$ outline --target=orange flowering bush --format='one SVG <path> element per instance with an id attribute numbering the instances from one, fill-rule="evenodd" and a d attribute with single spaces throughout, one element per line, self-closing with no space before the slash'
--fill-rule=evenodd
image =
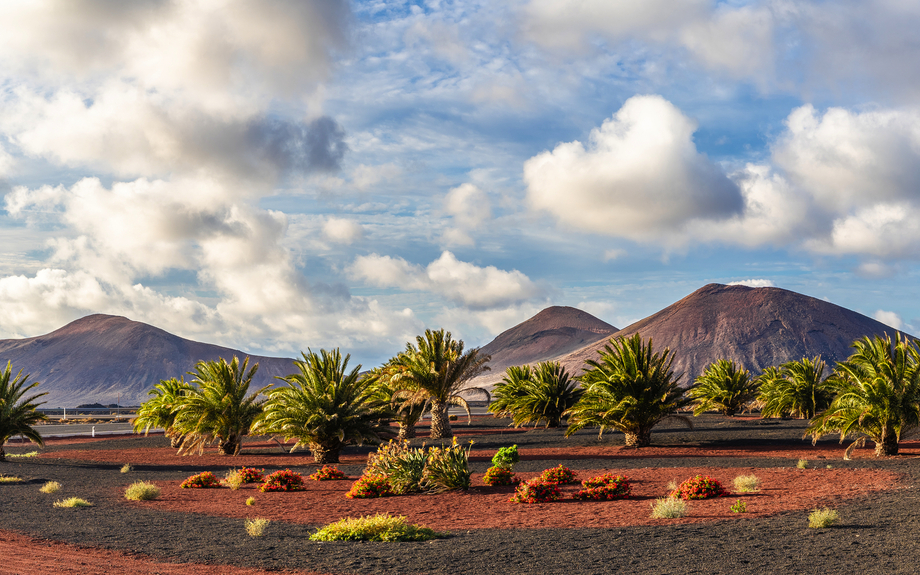
<path id="1" fill-rule="evenodd" d="M 686 480 L 669 494 L 669 498 L 678 498 L 686 500 L 695 499 L 705 499 L 726 496 L 728 493 L 720 482 L 708 476 L 697 475 L 697 476 Z"/>
<path id="2" fill-rule="evenodd" d="M 525 482 L 520 483 L 514 495 L 509 501 L 519 503 L 540 503 L 560 500 L 561 496 L 558 482 L 550 482 L 539 477 Z"/>
<path id="3" fill-rule="evenodd" d="M 281 471 L 276 471 L 265 477 L 264 483 L 258 488 L 262 492 L 276 492 L 299 491 L 305 489 L 304 480 L 303 476 L 288 469 Z"/>
<path id="4" fill-rule="evenodd" d="M 559 466 L 544 470 L 540 476 L 543 481 L 561 484 L 575 483 L 577 480 L 577 474 L 561 464 Z"/>
<path id="5" fill-rule="evenodd" d="M 334 466 L 328 465 L 324 465 L 323 467 L 307 477 L 310 479 L 316 481 L 337 480 L 341 480 L 348 479 L 347 475 Z"/>
<path id="6" fill-rule="evenodd" d="M 217 488 L 221 487 L 220 480 L 211 472 L 204 472 L 191 476 L 180 484 L 180 488 Z"/>
<path id="7" fill-rule="evenodd" d="M 583 489 L 579 491 L 574 495 L 574 499 L 579 500 L 604 500 L 629 499 L 631 492 L 631 487 L 628 480 L 625 476 L 615 476 L 609 473 L 582 481 Z"/>

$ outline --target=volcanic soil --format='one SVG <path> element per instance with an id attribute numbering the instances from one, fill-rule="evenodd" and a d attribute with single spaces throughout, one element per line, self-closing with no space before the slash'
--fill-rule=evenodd
<path id="1" fill-rule="evenodd" d="M 233 467 L 253 466 L 270 470 L 289 468 L 307 475 L 318 467 L 306 453 L 289 454 L 265 438 L 250 438 L 239 457 L 201 456 L 177 457 L 162 436 L 50 442 L 38 457 L 0 463 L 0 474 L 19 476 L 24 482 L 0 484 L 0 573 L 231 573 L 238 575 L 276 572 L 337 574 L 416 573 L 711 573 L 828 572 L 916 573 L 920 568 L 916 534 L 920 517 L 916 487 L 920 474 L 920 443 L 904 442 L 899 457 L 876 460 L 871 449 L 857 449 L 851 461 L 842 460 L 844 448 L 831 438 L 817 443 L 802 438 L 804 422 L 705 415 L 694 419 L 694 430 L 666 422 L 655 429 L 650 449 L 622 449 L 622 435 L 584 431 L 566 439 L 562 430 L 511 430 L 507 421 L 482 416 L 455 426 L 462 444 L 472 441 L 473 488 L 464 492 L 357 500 L 343 497 L 352 481 L 309 482 L 305 492 L 261 493 L 255 488 L 194 490 L 178 488 L 181 481 L 196 472 L 211 471 L 220 477 Z M 565 486 L 563 501 L 532 505 L 510 504 L 511 488 L 484 486 L 481 478 L 497 448 L 517 443 L 523 460 L 514 469 L 524 480 L 560 463 L 576 471 L 581 480 L 607 472 L 628 476 L 634 490 L 632 499 L 606 502 L 579 502 L 570 498 L 577 486 Z M 447 538 L 421 543 L 310 542 L 314 528 L 341 518 L 379 512 L 404 515 L 413 522 L 451 533 Z M 730 488 L 734 477 L 753 473 L 762 480 L 760 492 L 692 502 L 686 519 L 651 520 L 649 504 L 666 493 L 668 483 L 701 474 L 713 476 Z M 163 496 L 150 502 L 126 502 L 124 487 L 139 479 L 159 485 Z M 807 528 L 809 510 L 826 506 L 839 510 L 840 524 L 827 530 Z M 346 449 L 339 468 L 353 478 L 360 475 L 371 447 Z M 272 520 L 264 536 L 253 539 L 244 533 L 243 518 L 260 517 Z M 92 507 L 69 509 L 53 508 L 54 500 L 76 495 L 92 502 Z M 38 489 L 49 480 L 63 485 L 59 494 L 41 494 Z M 747 504 L 747 514 L 732 513 L 729 508 L 739 498 Z M 6 450 L 15 454 L 34 450 L 34 446 L 12 444 Z M 807 469 L 795 468 L 799 458 L 810 461 Z M 119 471 L 126 462 L 133 468 L 127 474 Z M 254 506 L 243 503 L 254 496 Z"/>

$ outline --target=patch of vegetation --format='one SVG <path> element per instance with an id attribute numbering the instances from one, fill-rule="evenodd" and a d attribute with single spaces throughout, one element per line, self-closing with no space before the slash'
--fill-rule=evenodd
<path id="1" fill-rule="evenodd" d="M 421 483 L 422 488 L 433 493 L 439 493 L 452 490 L 467 489 L 471 486 L 471 474 L 468 463 L 472 441 L 466 449 L 457 444 L 455 437 L 451 446 L 429 449 Z"/>
<path id="2" fill-rule="evenodd" d="M 839 519 L 838 511 L 828 508 L 813 510 L 809 516 L 809 528 L 824 528 L 829 527 L 837 523 Z"/>
<path id="3" fill-rule="evenodd" d="M 502 382 L 495 386 L 493 393 L 496 399 L 489 407 L 489 411 L 499 417 L 511 417 L 514 427 L 521 427 L 532 423 L 535 427 L 544 422 L 546 428 L 559 428 L 566 411 L 577 403 L 584 392 L 576 379 L 570 377 L 569 373 L 557 362 L 543 362 L 535 367 L 527 366 L 512 366 L 508 368 Z"/>
<path id="4" fill-rule="evenodd" d="M 57 508 L 68 508 L 89 507 L 93 505 L 93 504 L 86 500 L 78 497 L 72 497 L 54 502 L 53 506 Z"/>
<path id="5" fill-rule="evenodd" d="M 6 454 L 3 445 L 12 437 L 20 435 L 40 446 L 44 445 L 42 437 L 32 426 L 48 419 L 45 415 L 35 409 L 44 402 L 34 402 L 38 398 L 48 393 L 40 393 L 26 397 L 27 393 L 38 385 L 38 381 L 26 385 L 30 374 L 23 376 L 21 368 L 15 378 L 11 378 L 12 370 L 11 362 L 8 361 L 5 369 L 0 372 L 0 461 L 5 461 Z"/>
<path id="6" fill-rule="evenodd" d="M 137 481 L 126 488 L 124 495 L 126 499 L 136 501 L 144 501 L 157 499 L 162 491 L 154 484 L 141 481 Z"/>
<path id="7" fill-rule="evenodd" d="M 737 499 L 736 503 L 730 506 L 730 510 L 734 513 L 746 513 L 747 511 L 746 503 L 740 499 Z"/>
<path id="8" fill-rule="evenodd" d="M 517 484 L 519 481 L 512 470 L 512 469 L 505 467 L 493 466 L 488 468 L 482 481 L 487 485 L 496 486 L 508 486 Z"/>
<path id="9" fill-rule="evenodd" d="M 6 476 L 0 475 L 0 484 L 8 484 L 19 483 L 24 482 L 22 478 L 15 476 Z"/>
<path id="10" fill-rule="evenodd" d="M 688 479 L 682 483 L 668 495 L 672 498 L 686 500 L 693 499 L 704 499 L 720 497 L 727 495 L 727 492 L 722 484 L 718 481 L 708 476 L 699 475 Z"/>
<path id="11" fill-rule="evenodd" d="M 541 477 L 537 477 L 528 481 L 522 482 L 517 488 L 515 494 L 508 500 L 515 503 L 542 503 L 556 501 L 560 499 L 561 495 L 558 483 L 545 481 Z"/>
<path id="12" fill-rule="evenodd" d="M 250 519 L 246 519 L 244 523 L 247 534 L 253 537 L 261 537 L 270 523 L 270 520 L 262 518 L 252 518 Z"/>
<path id="13" fill-rule="evenodd" d="M 658 519 L 671 519 L 684 517 L 688 512 L 689 505 L 683 499 L 669 498 L 658 498 L 652 504 L 652 512 L 651 517 Z"/>
<path id="14" fill-rule="evenodd" d="M 131 465 L 126 463 L 121 467 L 120 471 L 123 475 L 132 471 L 132 469 Z"/>
<path id="15" fill-rule="evenodd" d="M 38 457 L 39 453 L 38 451 L 32 451 L 27 453 L 17 454 L 7 454 L 6 457 L 13 459 L 17 459 L 34 458 Z"/>
<path id="16" fill-rule="evenodd" d="M 348 479 L 347 475 L 336 467 L 329 465 L 324 465 L 324 466 L 312 474 L 308 476 L 308 479 L 317 481 L 340 480 Z"/>
<path id="17" fill-rule="evenodd" d="M 48 481 L 38 490 L 42 493 L 48 494 L 57 493 L 61 488 L 61 484 L 56 481 Z"/>
<path id="18" fill-rule="evenodd" d="M 806 459 L 799 459 L 796 464 L 797 469 L 805 469 L 809 468 L 809 461 Z"/>
<path id="19" fill-rule="evenodd" d="M 696 385 L 690 390 L 689 394 L 695 401 L 694 415 L 698 415 L 713 409 L 718 409 L 723 415 L 732 416 L 743 408 L 757 397 L 759 383 L 757 379 L 752 379 L 748 371 L 728 360 L 721 359 L 710 364 L 696 380 Z"/>
<path id="20" fill-rule="evenodd" d="M 304 477 L 300 474 L 287 469 L 274 472 L 264 478 L 264 483 L 258 488 L 262 492 L 280 492 L 301 491 L 305 489 Z"/>
<path id="21" fill-rule="evenodd" d="M 568 484 L 575 483 L 578 481 L 576 473 L 561 464 L 558 465 L 558 466 L 544 470 L 541 474 L 540 478 L 544 481 L 560 484 Z"/>
<path id="22" fill-rule="evenodd" d="M 264 469 L 258 469 L 244 467 L 240 469 L 233 469 L 229 470 L 222 483 L 227 486 L 232 490 L 237 490 L 244 484 L 263 482 L 265 480 Z"/>
<path id="23" fill-rule="evenodd" d="M 254 506 L 255 502 L 256 501 L 254 497 L 250 496 L 251 497 L 247 498 L 245 504 L 248 506 Z"/>
<path id="24" fill-rule="evenodd" d="M 736 492 L 741 493 L 746 493 L 759 491 L 760 483 L 760 479 L 752 474 L 750 475 L 743 475 L 735 477 L 733 481 L 733 485 Z"/>
<path id="25" fill-rule="evenodd" d="M 387 478 L 390 487 L 395 494 L 404 494 L 423 490 L 421 484 L 428 456 L 423 448 L 411 448 L 408 441 L 392 441 L 380 446 L 377 451 L 369 456 L 367 465 L 364 472 L 364 476 L 381 476 Z"/>
<path id="26" fill-rule="evenodd" d="M 387 514 L 379 514 L 371 516 L 364 516 L 357 518 L 345 518 L 321 528 L 309 538 L 313 541 L 377 541 L 384 542 L 407 541 L 424 541 L 447 536 L 447 533 L 439 533 L 429 528 L 413 524 L 409 524 L 404 516 L 394 516 Z"/>
<path id="27" fill-rule="evenodd" d="M 378 475 L 363 475 L 354 483 L 349 491 L 346 495 L 346 498 L 355 498 L 359 499 L 370 498 L 376 498 L 394 495 L 396 494 L 393 489 L 386 476 Z"/>
<path id="28" fill-rule="evenodd" d="M 217 488 L 221 487 L 221 482 L 212 472 L 207 471 L 189 477 L 180 484 L 180 488 Z"/>

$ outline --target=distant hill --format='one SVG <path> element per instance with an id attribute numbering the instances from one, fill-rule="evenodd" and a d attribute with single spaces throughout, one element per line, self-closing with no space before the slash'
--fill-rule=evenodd
<path id="1" fill-rule="evenodd" d="M 35 390 L 48 393 L 44 407 L 70 407 L 85 403 L 136 405 L 148 398 L 147 392 L 162 379 L 184 376 L 199 360 L 213 360 L 223 356 L 229 361 L 235 355 L 242 359 L 249 355 L 241 351 L 184 339 L 152 326 L 122 317 L 97 314 L 79 319 L 49 334 L 25 339 L 0 340 L 0 361 L 4 367 L 9 359 L 15 372 L 21 369 L 40 384 Z M 292 359 L 250 356 L 250 365 L 258 362 L 260 366 L 253 385 L 258 387 L 276 381 L 273 376 L 293 373 Z"/>
<path id="2" fill-rule="evenodd" d="M 505 371 L 509 366 L 540 362 L 559 357 L 581 348 L 588 343 L 609 336 L 617 331 L 617 328 L 581 310 L 572 307 L 554 306 L 545 309 L 526 321 L 511 328 L 500 334 L 491 342 L 481 348 L 481 352 L 492 356 L 489 366 L 492 370 L 472 381 L 470 385 L 489 385 L 501 380 Z"/>
<path id="3" fill-rule="evenodd" d="M 664 309 L 617 332 L 616 336 L 629 336 L 639 333 L 644 338 L 652 338 L 655 351 L 670 347 L 675 354 L 674 372 L 685 374 L 682 383 L 690 383 L 713 361 L 723 358 L 733 360 L 758 375 L 766 367 L 820 354 L 830 367 L 849 356 L 852 342 L 865 336 L 887 333 L 893 336 L 897 330 L 866 316 L 828 302 L 779 288 L 756 288 L 734 285 L 709 284 Z M 599 339 L 562 358 L 562 362 L 571 372 L 580 373 L 585 361 L 594 358 L 609 338 Z"/>

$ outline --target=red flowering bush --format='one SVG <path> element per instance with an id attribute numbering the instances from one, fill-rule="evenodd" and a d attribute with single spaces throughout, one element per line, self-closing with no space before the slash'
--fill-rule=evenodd
<path id="1" fill-rule="evenodd" d="M 362 475 L 353 485 L 350 490 L 346 495 L 347 498 L 374 498 L 390 496 L 395 494 L 386 476 L 377 475 Z"/>
<path id="2" fill-rule="evenodd" d="M 571 470 L 561 464 L 559 466 L 544 470 L 540 477 L 543 481 L 560 484 L 565 484 L 574 483 L 578 480 L 576 474 Z"/>
<path id="3" fill-rule="evenodd" d="M 180 488 L 217 488 L 221 487 L 220 480 L 211 472 L 204 472 L 191 476 L 180 484 Z"/>
<path id="4" fill-rule="evenodd" d="M 519 482 L 511 468 L 495 466 L 488 469 L 482 481 L 487 485 L 500 486 L 516 485 Z"/>
<path id="5" fill-rule="evenodd" d="M 235 472 L 235 474 L 241 483 L 247 484 L 250 483 L 258 483 L 264 481 L 264 469 L 260 469 L 244 467 Z"/>
<path id="6" fill-rule="evenodd" d="M 615 476 L 610 473 L 588 479 L 582 482 L 584 489 L 579 491 L 574 495 L 574 499 L 579 500 L 602 500 L 629 499 L 631 492 L 631 487 L 626 476 Z"/>
<path id="7" fill-rule="evenodd" d="M 334 466 L 328 465 L 324 465 L 323 467 L 307 477 L 310 479 L 316 481 L 337 480 L 341 480 L 348 479 L 347 475 Z"/>
<path id="8" fill-rule="evenodd" d="M 304 478 L 298 473 L 286 469 L 281 471 L 276 471 L 265 477 L 264 482 L 258 489 L 262 492 L 278 492 L 299 491 L 305 489 Z"/>
<path id="9" fill-rule="evenodd" d="M 540 503 L 560 500 L 561 495 L 558 483 L 546 481 L 539 477 L 525 482 L 520 483 L 510 501 L 517 503 Z"/>
<path id="10" fill-rule="evenodd" d="M 697 475 L 697 476 L 686 480 L 682 483 L 673 491 L 669 495 L 670 498 L 678 498 L 686 500 L 695 499 L 704 499 L 726 496 L 728 493 L 720 482 L 708 476 Z"/>

